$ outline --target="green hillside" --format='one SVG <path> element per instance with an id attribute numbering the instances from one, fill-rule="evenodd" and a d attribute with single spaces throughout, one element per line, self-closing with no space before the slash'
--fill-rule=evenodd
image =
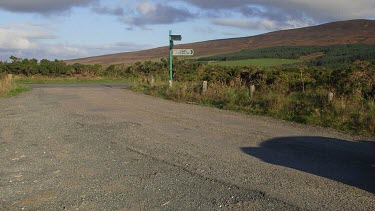
<path id="1" fill-rule="evenodd" d="M 276 59 L 268 58 L 265 58 L 261 59 L 249 59 L 243 60 L 223 61 L 219 61 L 211 62 L 208 64 L 224 66 L 228 67 L 233 66 L 249 66 L 264 67 L 281 66 L 279 65 L 294 64 L 300 62 L 299 60 L 293 59 Z"/>
<path id="2" fill-rule="evenodd" d="M 321 46 L 286 46 L 266 48 L 251 50 L 244 50 L 232 53 L 200 58 L 196 61 L 232 61 L 254 59 L 272 58 L 275 59 L 299 59 L 315 53 L 321 53 L 322 56 L 305 61 L 303 63 L 309 66 L 324 66 L 334 68 L 341 68 L 346 67 L 356 61 L 368 61 L 375 60 L 375 45 L 354 44 L 352 45 L 343 45 Z"/>

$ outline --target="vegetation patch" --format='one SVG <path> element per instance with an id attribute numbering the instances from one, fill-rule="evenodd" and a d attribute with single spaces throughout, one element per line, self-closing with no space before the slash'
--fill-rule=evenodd
<path id="1" fill-rule="evenodd" d="M 230 66 L 250 66 L 263 67 L 267 67 L 278 66 L 288 64 L 294 64 L 300 62 L 299 60 L 289 59 L 246 59 L 248 60 L 244 60 L 224 61 L 218 61 L 210 63 L 211 65 Z"/>
<path id="2" fill-rule="evenodd" d="M 21 93 L 31 90 L 29 87 L 23 86 L 15 83 L 13 77 L 13 75 L 7 74 L 1 74 L 0 77 L 0 97 L 6 97 L 15 96 Z"/>
<path id="3" fill-rule="evenodd" d="M 304 60 L 302 61 L 315 59 L 321 57 L 325 55 L 324 52 L 316 52 L 308 55 L 306 55 L 299 57 L 299 60 Z"/>
<path id="4" fill-rule="evenodd" d="M 177 61 L 173 87 L 168 86 L 167 68 L 163 74 L 159 72 L 152 72 L 140 74 L 139 80 L 135 80 L 131 89 L 137 91 L 175 101 L 204 105 L 251 114 L 265 115 L 301 123 L 334 128 L 343 131 L 358 134 L 375 135 L 375 76 L 375 62 L 356 62 L 347 69 L 337 70 L 317 67 L 311 68 L 305 66 L 295 67 L 278 67 L 266 68 L 244 67 L 240 68 L 232 67 L 211 66 L 201 65 L 184 61 Z M 203 80 L 208 81 L 208 90 L 203 94 L 202 85 Z M 256 86 L 256 91 L 251 98 L 250 85 Z M 334 95 L 331 100 L 329 95 Z"/>
<path id="5" fill-rule="evenodd" d="M 22 93 L 27 92 L 31 90 L 32 89 L 26 86 L 20 85 L 16 85 L 13 89 L 9 90 L 8 94 L 6 95 L 5 96 L 5 97 L 16 96 Z"/>
<path id="6" fill-rule="evenodd" d="M 364 61 L 370 61 L 375 60 L 375 45 L 355 44 L 349 45 L 316 46 L 282 46 L 249 50 L 244 50 L 232 53 L 200 58 L 196 61 L 231 61 L 251 59 L 269 58 L 280 59 L 309 59 L 302 63 L 310 67 L 317 66 L 321 66 L 328 67 L 332 69 L 348 68 L 352 63 L 359 60 Z"/>

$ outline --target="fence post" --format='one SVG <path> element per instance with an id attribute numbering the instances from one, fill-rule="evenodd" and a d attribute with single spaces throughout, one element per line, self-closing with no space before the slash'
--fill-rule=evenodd
<path id="1" fill-rule="evenodd" d="M 255 89 L 256 91 L 255 86 L 256 85 L 250 85 L 250 97 L 251 99 L 254 97 Z"/>
<path id="2" fill-rule="evenodd" d="M 203 81 L 202 94 L 203 92 L 203 94 L 207 92 L 207 84 L 208 86 L 207 81 Z"/>
<path id="3" fill-rule="evenodd" d="M 334 93 L 333 92 L 329 92 L 328 95 L 328 102 L 331 102 L 332 101 L 334 97 Z"/>
<path id="4" fill-rule="evenodd" d="M 153 87 L 155 83 L 155 80 L 153 76 L 151 76 L 151 80 L 150 83 L 151 87 Z"/>

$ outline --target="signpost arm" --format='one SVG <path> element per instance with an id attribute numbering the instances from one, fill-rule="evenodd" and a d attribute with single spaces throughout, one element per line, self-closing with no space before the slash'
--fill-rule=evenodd
<path id="1" fill-rule="evenodd" d="M 172 44 L 171 46 L 171 42 L 173 42 L 173 41 L 171 37 L 172 33 L 172 30 L 169 31 L 170 51 L 170 82 L 172 82 L 173 78 L 173 48 L 172 50 L 173 46 Z"/>

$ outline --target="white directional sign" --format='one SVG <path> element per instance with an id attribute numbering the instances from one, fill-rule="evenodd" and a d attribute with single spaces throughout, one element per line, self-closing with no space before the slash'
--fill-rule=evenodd
<path id="1" fill-rule="evenodd" d="M 190 56 L 194 55 L 194 50 L 192 49 L 173 49 L 173 55 L 176 56 Z"/>

